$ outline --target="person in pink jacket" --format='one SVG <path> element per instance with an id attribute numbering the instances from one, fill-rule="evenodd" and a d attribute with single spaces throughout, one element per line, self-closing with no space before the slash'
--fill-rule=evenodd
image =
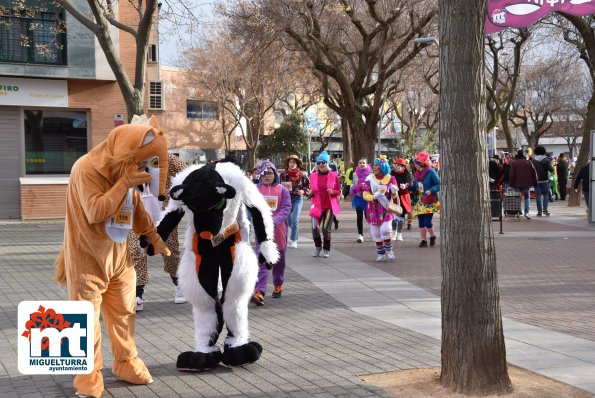
<path id="1" fill-rule="evenodd" d="M 327 258 L 330 256 L 331 241 L 331 226 L 334 216 L 340 213 L 339 197 L 341 193 L 340 183 L 337 174 L 329 169 L 329 156 L 327 152 L 323 150 L 318 156 L 316 160 L 316 170 L 312 173 L 310 181 L 310 191 L 308 196 L 312 199 L 312 205 L 309 213 L 312 218 L 312 227 L 313 239 L 315 244 L 314 257 L 318 257 L 322 250 L 322 257 Z"/>

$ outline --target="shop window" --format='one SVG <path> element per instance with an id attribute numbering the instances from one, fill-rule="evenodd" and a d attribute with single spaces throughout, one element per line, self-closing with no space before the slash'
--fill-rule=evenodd
<path id="1" fill-rule="evenodd" d="M 217 104 L 213 102 L 206 101 L 192 100 L 187 100 L 187 118 L 191 120 L 218 120 L 218 111 Z"/>
<path id="2" fill-rule="evenodd" d="M 65 12 L 61 7 L 57 7 L 53 2 L 46 0 L 33 1 L 29 0 L 0 0 L 0 62 L 40 64 L 66 65 L 66 35 Z"/>
<path id="3" fill-rule="evenodd" d="M 35 175 L 69 174 L 73 165 L 78 158 L 87 153 L 88 144 L 87 133 L 87 112 L 47 110 L 24 110 L 25 136 L 25 147 L 26 175 Z"/>

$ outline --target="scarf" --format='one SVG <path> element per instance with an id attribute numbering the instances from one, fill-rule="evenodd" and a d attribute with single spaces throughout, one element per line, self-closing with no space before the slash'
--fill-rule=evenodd
<path id="1" fill-rule="evenodd" d="M 298 168 L 293 169 L 287 168 L 287 173 L 290 178 L 291 181 L 297 181 L 300 179 L 301 175 L 301 170 Z"/>

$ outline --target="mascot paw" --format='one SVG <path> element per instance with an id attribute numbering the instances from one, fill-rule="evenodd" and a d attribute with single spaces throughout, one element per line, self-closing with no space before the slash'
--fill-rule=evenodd
<path id="1" fill-rule="evenodd" d="M 259 256 L 258 260 L 259 264 L 264 264 L 265 267 L 269 270 L 270 270 L 273 268 L 274 264 L 267 262 L 265 258 L 262 254 L 259 254 Z"/>
<path id="2" fill-rule="evenodd" d="M 190 372 L 198 372 L 210 370 L 216 367 L 221 362 L 222 356 L 221 352 L 218 351 L 207 353 L 188 351 L 180 354 L 177 360 L 176 367 L 179 371 Z"/>
<path id="3" fill-rule="evenodd" d="M 255 362 L 260 358 L 262 351 L 262 347 L 259 343 L 255 342 L 249 342 L 241 346 L 235 347 L 231 347 L 227 346 L 224 351 L 222 360 L 225 365 L 232 366 L 239 366 Z"/>

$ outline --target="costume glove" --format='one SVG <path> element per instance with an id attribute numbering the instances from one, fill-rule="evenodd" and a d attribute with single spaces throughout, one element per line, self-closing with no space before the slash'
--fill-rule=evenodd
<path id="1" fill-rule="evenodd" d="M 156 254 L 162 253 L 166 256 L 170 256 L 171 254 L 170 250 L 169 250 L 164 242 L 159 235 L 156 233 L 151 237 L 144 235 L 139 236 L 139 241 L 141 248 L 146 248 L 147 255 L 152 256 Z"/>
<path id="2" fill-rule="evenodd" d="M 398 187 L 394 185 L 391 185 L 390 188 L 391 193 L 394 194 L 398 191 Z"/>
<path id="3" fill-rule="evenodd" d="M 399 184 L 399 188 L 402 190 L 405 190 L 407 187 L 407 185 L 403 183 L 401 184 Z"/>
<path id="4" fill-rule="evenodd" d="M 148 172 L 139 170 L 137 165 L 132 165 L 126 172 L 121 179 L 124 184 L 127 188 L 131 188 L 136 187 L 143 184 L 151 181 L 151 176 Z"/>

